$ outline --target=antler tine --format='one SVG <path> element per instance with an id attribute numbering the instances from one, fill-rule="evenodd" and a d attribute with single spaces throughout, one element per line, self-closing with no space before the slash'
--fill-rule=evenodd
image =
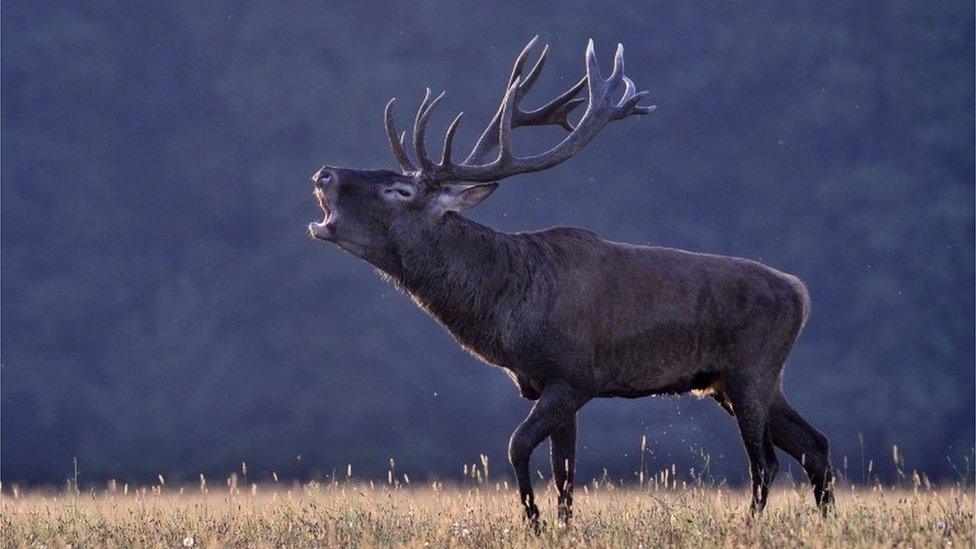
<path id="1" fill-rule="evenodd" d="M 422 116 L 429 102 L 431 91 L 428 86 L 425 90 L 425 95 L 415 115 L 414 119 L 413 134 L 412 136 L 415 155 L 417 152 L 418 146 L 417 131 L 419 124 L 420 117 Z M 421 168 L 423 168 L 423 162 L 419 157 L 417 161 L 421 164 Z"/>
<path id="2" fill-rule="evenodd" d="M 583 103 L 582 99 L 578 100 L 574 99 L 585 84 L 585 79 L 578 83 L 549 103 L 533 111 L 525 112 L 519 107 L 518 103 L 535 83 L 541 73 L 548 54 L 548 45 L 545 46 L 536 63 L 523 79 L 513 98 L 512 127 L 547 125 L 558 125 L 571 132 L 573 126 L 568 120 L 569 114 L 578 106 Z M 468 164 L 477 164 L 485 162 L 498 144 L 498 131 L 504 105 L 500 105 L 496 113 L 463 163 Z M 509 87 L 515 79 L 521 76 L 528 55 L 537 42 L 537 36 L 528 42 L 516 59 L 508 83 Z"/>
<path id="3" fill-rule="evenodd" d="M 545 64 L 547 57 L 549 45 L 545 44 L 541 53 L 535 64 L 523 80 L 518 89 L 515 98 L 516 103 L 513 113 L 513 127 L 544 125 L 558 125 L 570 131 L 572 130 L 572 125 L 568 120 L 568 116 L 574 109 L 586 100 L 580 99 L 573 99 L 579 92 L 585 84 L 585 78 L 556 98 L 543 106 L 531 111 L 525 111 L 517 104 L 521 99 L 534 84 L 538 78 Z"/>
<path id="4" fill-rule="evenodd" d="M 422 114 L 425 110 L 429 102 L 430 98 L 431 91 L 429 87 L 425 87 L 425 94 L 424 98 L 421 103 L 415 116 L 415 127 L 417 122 L 417 121 Z"/>
<path id="5" fill-rule="evenodd" d="M 647 114 L 655 110 L 657 106 L 638 106 L 637 104 L 641 99 L 649 94 L 647 90 L 635 93 L 636 88 L 632 80 L 624 75 L 623 80 L 625 86 L 625 90 L 622 97 L 617 103 L 612 120 L 618 120 L 624 118 L 632 114 L 641 115 Z"/>
<path id="6" fill-rule="evenodd" d="M 515 79 L 521 76 L 521 73 L 529 54 L 535 45 L 538 39 L 538 35 L 536 35 L 525 45 L 523 49 L 517 57 L 508 81 L 508 87 L 515 81 Z M 531 70 L 534 71 L 535 67 Z"/>
<path id="7" fill-rule="evenodd" d="M 618 103 L 618 107 L 626 101 L 633 97 L 635 94 L 636 88 L 632 80 L 628 76 L 623 76 L 623 81 L 625 86 L 625 90 L 623 95 L 621 99 Z"/>
<path id="8" fill-rule="evenodd" d="M 417 169 L 412 162 L 406 152 L 404 146 L 404 138 L 405 134 L 401 134 L 398 139 L 397 131 L 393 115 L 393 105 L 396 98 L 392 98 L 387 104 L 385 108 L 384 115 L 385 126 L 389 143 L 393 154 L 399 166 L 403 172 L 413 172 Z"/>
<path id="9" fill-rule="evenodd" d="M 585 55 L 586 65 L 586 77 L 588 81 L 589 107 L 586 113 L 589 113 L 594 107 L 602 101 L 602 96 L 605 91 L 605 84 L 597 63 L 594 48 L 594 43 L 592 39 L 589 39 Z"/>
<path id="10" fill-rule="evenodd" d="M 553 125 L 558 125 L 571 132 L 573 127 L 568 118 L 569 114 L 580 105 L 587 101 L 582 98 L 574 98 L 587 84 L 587 79 L 585 75 L 573 86 L 559 96 L 540 108 L 526 112 L 520 110 L 515 113 L 520 126 Z"/>
<path id="11" fill-rule="evenodd" d="M 549 45 L 545 44 L 541 53 L 535 64 L 523 80 L 519 87 L 518 96 L 520 98 L 532 87 L 539 76 L 545 63 L 547 56 Z"/>
<path id="12" fill-rule="evenodd" d="M 492 164 L 504 166 L 508 164 L 514 156 L 512 145 L 512 129 L 513 112 L 516 96 L 520 81 L 518 76 L 508 89 L 502 104 L 502 113 L 499 126 L 499 152 L 498 159 Z"/>
<path id="13" fill-rule="evenodd" d="M 624 94 L 615 106 L 614 114 L 612 119 L 617 120 L 625 117 L 631 114 L 645 114 L 634 111 L 634 108 L 641 99 L 650 93 L 646 91 L 635 93 L 633 84 L 629 79 L 625 79 L 626 88 Z"/>
<path id="14" fill-rule="evenodd" d="M 464 113 L 460 112 L 451 123 L 445 135 L 443 149 L 442 157 L 439 167 L 445 168 L 451 165 L 451 159 L 454 135 Z"/>
<path id="15" fill-rule="evenodd" d="M 607 84 L 608 90 L 614 91 L 624 77 L 624 49 L 622 45 L 618 43 L 614 58 L 614 65 L 611 74 L 607 80 Z"/>
<path id="16" fill-rule="evenodd" d="M 446 92 L 442 92 L 435 98 L 428 102 L 430 91 L 428 87 L 427 93 L 415 120 L 414 133 L 414 146 L 416 154 L 422 170 L 428 171 L 435 167 L 429 156 L 426 145 L 426 128 L 429 117 L 438 103 L 444 96 Z"/>

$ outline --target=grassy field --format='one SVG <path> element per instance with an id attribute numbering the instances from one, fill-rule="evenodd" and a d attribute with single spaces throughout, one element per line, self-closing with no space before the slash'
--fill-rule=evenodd
<path id="1" fill-rule="evenodd" d="M 601 547 L 710 546 L 824 547 L 835 546 L 974 547 L 974 500 L 972 491 L 957 488 L 929 489 L 838 488 L 836 514 L 825 521 L 815 510 L 807 489 L 775 489 L 765 515 L 759 520 L 747 519 L 747 493 L 721 488 L 621 488 L 612 484 L 591 483 L 577 490 L 575 522 L 568 529 L 554 525 L 554 493 L 539 486 L 545 523 L 538 536 L 522 521 L 514 492 L 504 485 L 442 486 L 392 486 L 350 483 L 283 486 L 271 483 L 244 489 L 158 486 L 136 489 L 121 486 L 85 493 L 13 493 L 5 487 L 0 506 L 0 543 L 5 547 L 76 546 L 216 546 L 235 545 L 274 546 L 491 546 L 568 547 L 582 544 Z"/>

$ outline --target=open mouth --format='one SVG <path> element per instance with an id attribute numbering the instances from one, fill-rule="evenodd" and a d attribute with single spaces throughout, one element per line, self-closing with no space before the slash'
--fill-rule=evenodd
<path id="1" fill-rule="evenodd" d="M 325 215 L 321 222 L 316 222 L 310 223 L 308 227 L 310 235 L 314 238 L 321 240 L 329 240 L 332 236 L 333 229 L 329 224 L 332 220 L 334 214 L 333 209 L 322 189 L 315 188 L 313 193 Z"/>

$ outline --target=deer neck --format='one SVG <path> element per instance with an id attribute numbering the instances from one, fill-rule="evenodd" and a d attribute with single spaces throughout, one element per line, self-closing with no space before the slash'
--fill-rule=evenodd
<path id="1" fill-rule="evenodd" d="M 491 333 L 490 324 L 509 315 L 504 303 L 519 303 L 511 297 L 526 285 L 519 275 L 524 271 L 524 245 L 518 238 L 489 228 L 450 212 L 434 226 L 422 231 L 410 231 L 397 238 L 397 249 L 400 259 L 396 272 L 386 273 L 423 308 L 438 319 L 461 341 L 484 355 L 483 347 L 492 343 L 484 340 Z"/>

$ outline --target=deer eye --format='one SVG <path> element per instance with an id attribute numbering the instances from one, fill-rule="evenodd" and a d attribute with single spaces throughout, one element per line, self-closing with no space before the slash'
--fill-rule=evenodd
<path id="1" fill-rule="evenodd" d="M 400 197 L 405 198 L 409 198 L 413 196 L 413 192 L 409 189 L 401 187 L 396 187 L 394 188 L 388 188 L 384 190 L 385 194 L 389 195 L 394 193 Z"/>

